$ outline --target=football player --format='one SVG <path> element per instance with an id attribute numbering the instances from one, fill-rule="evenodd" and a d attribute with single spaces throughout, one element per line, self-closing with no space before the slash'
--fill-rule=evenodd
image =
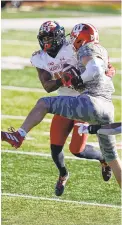
<path id="1" fill-rule="evenodd" d="M 95 151 L 91 146 L 86 145 L 87 136 L 79 137 L 77 130 L 78 129 L 75 125 L 75 119 L 80 119 L 84 118 L 84 121 L 89 121 L 87 117 L 90 113 L 92 118 L 93 111 L 89 112 L 87 107 L 84 111 L 87 115 L 81 117 L 80 113 L 76 112 L 77 116 L 74 116 L 71 109 L 76 106 L 69 101 L 70 97 L 75 100 L 81 97 L 80 93 L 74 89 L 79 89 L 79 84 L 73 85 L 68 85 L 67 82 L 64 82 L 66 76 L 62 76 L 63 65 L 67 63 L 73 66 L 77 67 L 78 63 L 73 50 L 70 44 L 66 42 L 64 28 L 55 22 L 48 21 L 42 25 L 39 31 L 38 38 L 42 51 L 38 52 L 39 53 L 33 55 L 31 59 L 32 64 L 36 67 L 38 72 L 39 78 L 44 88 L 47 92 L 51 92 L 58 89 L 59 95 L 62 97 L 59 97 L 59 105 L 57 103 L 58 97 L 54 97 L 54 106 L 53 103 L 53 98 L 49 99 L 51 98 L 44 98 L 38 101 L 38 102 L 22 126 L 17 132 L 9 133 L 2 133 L 2 140 L 4 140 L 16 147 L 20 146 L 25 137 L 27 132 L 32 128 L 32 124 L 36 125 L 40 122 L 42 118 L 42 114 L 46 113 L 47 109 L 45 108 L 46 104 L 49 105 L 49 112 L 56 114 L 52 120 L 51 131 L 51 149 L 52 157 L 55 163 L 59 170 L 60 175 L 58 181 L 56 185 L 55 191 L 56 195 L 60 195 L 63 193 L 65 184 L 68 178 L 68 172 L 65 166 L 64 162 L 64 158 L 62 150 L 67 137 L 71 130 L 73 129 L 73 134 L 70 146 L 70 151 L 75 155 L 82 158 L 91 158 L 97 159 L 102 162 L 104 162 L 102 156 L 99 151 Z M 104 180 L 109 180 L 111 174 L 111 170 L 109 166 L 104 163 L 104 169 L 105 173 Z M 108 68 L 108 63 L 105 69 L 105 75 Z M 64 103 L 66 99 L 70 102 L 66 102 L 66 109 Z M 68 119 L 61 116 L 63 116 L 70 118 Z M 17 138 L 18 142 L 14 140 Z M 46 101 L 51 101 L 49 102 L 46 103 Z M 107 79 L 111 79 L 110 77 Z"/>

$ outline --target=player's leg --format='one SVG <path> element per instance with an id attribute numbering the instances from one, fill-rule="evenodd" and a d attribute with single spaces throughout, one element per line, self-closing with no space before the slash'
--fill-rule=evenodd
<path id="1" fill-rule="evenodd" d="M 55 114 L 52 120 L 50 131 L 50 142 L 51 152 L 52 158 L 59 171 L 59 178 L 56 184 L 55 189 L 55 194 L 58 196 L 62 195 L 64 191 L 64 188 L 68 179 L 69 175 L 68 171 L 65 165 L 64 158 L 63 147 L 67 137 L 72 129 L 73 125 L 73 121 L 66 118 Z"/>
<path id="2" fill-rule="evenodd" d="M 122 172 L 122 163 L 120 159 L 119 158 L 118 156 L 116 159 L 108 162 L 109 166 L 111 167 L 115 177 L 120 187 L 122 187 L 122 176 L 121 178 Z"/>
<path id="3" fill-rule="evenodd" d="M 80 119 L 84 121 L 91 121 L 93 116 L 94 119 L 93 111 L 94 111 L 93 105 L 89 97 L 85 95 L 80 96 L 76 97 L 65 96 L 45 97 L 38 100 L 36 104 L 30 112 L 21 126 L 18 130 L 17 132 L 13 132 L 9 133 L 7 132 L 3 132 L 1 133 L 1 137 L 2 141 L 6 141 L 7 142 L 16 148 L 20 147 L 26 135 L 30 130 L 41 122 L 47 113 L 57 114 L 66 117 L 70 119 Z M 89 104 L 91 104 L 91 107 L 89 107 Z"/>
<path id="4" fill-rule="evenodd" d="M 90 122 L 96 122 L 105 124 L 113 122 L 114 121 L 109 121 L 109 117 L 111 113 L 111 102 L 105 101 L 106 100 L 100 98 L 96 98 L 83 94 L 76 97 L 64 96 L 49 97 L 41 98 L 37 103 L 35 106 L 31 111 L 25 120 L 21 127 L 21 131 L 23 131 L 27 133 L 35 126 L 39 124 L 47 113 L 57 114 L 61 115 L 70 119 L 75 119 Z M 18 129 L 17 133 L 12 133 L 11 136 L 6 132 L 1 133 L 2 140 L 3 140 L 9 143 L 17 148 L 23 143 L 18 140 L 18 132 L 21 137 L 21 134 Z M 118 152 L 115 150 L 115 154 L 113 154 L 113 149 L 109 149 L 109 156 L 113 155 L 112 159 L 109 162 L 117 159 L 116 153 Z M 117 170 L 118 174 L 121 171 Z M 103 121 L 100 121 L 102 117 Z M 121 178 L 121 175 L 117 176 Z M 108 157 L 104 157 L 107 162 L 106 158 Z M 98 102 L 102 102 L 102 104 L 100 103 Z M 115 175 L 116 177 L 116 173 L 114 173 Z M 119 183 L 121 182 L 120 180 Z"/>
<path id="5" fill-rule="evenodd" d="M 89 145 L 87 145 L 88 134 L 82 134 L 82 135 L 81 137 L 78 133 L 78 126 L 75 125 L 78 121 L 74 121 L 74 124 L 72 136 L 71 142 L 69 148 L 70 146 L 70 149 L 71 153 L 78 157 L 83 158 L 91 159 L 95 159 L 101 161 L 103 160 L 103 157 L 101 152 L 100 151 L 96 151 L 93 146 Z M 83 121 L 82 123 L 84 123 Z"/>
<path id="6" fill-rule="evenodd" d="M 34 127 L 40 123 L 48 112 L 48 105 L 43 99 L 39 99 L 35 106 L 33 108 L 30 112 L 21 126 L 17 131 L 14 131 L 12 127 L 12 130 L 10 132 L 6 132 L 2 131 L 1 134 L 1 140 L 4 141 L 8 142 L 10 145 L 16 148 L 19 148 L 24 140 L 28 132 Z"/>
<path id="7" fill-rule="evenodd" d="M 110 136 L 98 134 L 98 138 L 101 150 L 106 162 L 107 162 L 110 167 L 111 167 L 117 181 L 121 188 L 121 179 L 122 165 L 120 160 L 118 156 L 118 154 L 116 150 L 116 143 L 115 136 L 109 135 Z"/>
<path id="8" fill-rule="evenodd" d="M 101 151 L 97 151 L 93 146 L 89 145 L 87 145 L 88 134 L 82 134 L 82 136 L 81 137 L 78 133 L 78 126 L 74 125 L 79 121 L 74 121 L 74 124 L 72 136 L 71 142 L 69 148 L 70 146 L 70 149 L 71 153 L 75 155 L 76 157 L 90 159 L 94 159 L 100 161 L 101 165 L 102 172 L 102 176 L 104 180 L 104 181 L 108 181 L 111 177 L 112 173 L 111 174 L 111 169 L 107 164 L 105 161 L 105 160 L 102 155 Z"/>

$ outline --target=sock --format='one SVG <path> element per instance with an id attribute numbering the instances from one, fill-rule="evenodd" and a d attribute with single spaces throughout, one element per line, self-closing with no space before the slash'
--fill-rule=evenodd
<path id="1" fill-rule="evenodd" d="M 51 152 L 52 158 L 59 171 L 60 175 L 60 176 L 64 176 L 68 174 L 68 172 L 65 166 L 64 159 L 63 149 L 62 151 L 63 147 L 64 146 L 55 145 L 51 144 Z"/>
<path id="2" fill-rule="evenodd" d="M 18 129 L 19 134 L 23 137 L 24 137 L 28 134 L 21 128 Z"/>
<path id="3" fill-rule="evenodd" d="M 101 151 L 95 150 L 95 148 L 94 147 L 90 145 L 86 145 L 84 151 L 83 151 L 79 153 L 74 154 L 73 152 L 73 154 L 77 157 L 81 158 L 92 159 L 99 160 L 100 162 L 104 160 L 102 155 Z"/>

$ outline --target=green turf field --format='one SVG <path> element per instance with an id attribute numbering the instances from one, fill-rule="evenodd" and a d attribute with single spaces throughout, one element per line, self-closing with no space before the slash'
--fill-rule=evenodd
<path id="1" fill-rule="evenodd" d="M 120 206 L 120 191 L 114 177 L 107 183 L 104 182 L 101 176 L 101 169 L 98 162 L 72 159 L 66 159 L 66 164 L 69 169 L 70 174 L 70 178 L 65 191 L 64 195 L 59 198 L 63 201 L 56 201 L 57 199 L 54 194 L 54 187 L 58 174 L 56 169 L 50 157 L 35 155 L 33 153 L 41 153 L 45 154 L 50 153 L 49 145 L 50 143 L 49 136 L 50 122 L 46 122 L 44 121 L 30 132 L 27 139 L 23 144 L 19 151 L 24 154 L 18 154 L 18 152 L 11 152 L 8 150 L 14 150 L 6 143 L 2 143 L 2 192 L 7 195 L 2 196 L 2 224 L 15 225 L 116 225 L 121 225 L 121 219 L 120 208 L 115 208 L 114 205 Z M 32 66 L 26 67 L 22 70 L 2 70 L 2 93 L 2 116 L 2 129 L 6 130 L 10 125 L 17 129 L 21 124 L 23 119 L 10 118 L 13 116 L 26 116 L 37 100 L 43 96 L 54 95 L 57 93 L 48 94 L 45 92 L 36 92 L 20 90 L 8 90 L 7 86 L 22 87 L 38 88 L 42 89 L 37 76 L 36 70 Z M 29 58 L 33 52 L 39 48 L 36 38 L 36 32 L 14 31 L 2 32 L 2 56 L 19 56 Z M 101 42 L 109 51 L 110 58 L 116 58 L 120 59 L 120 30 L 117 26 L 117 28 L 100 29 L 100 36 Z M 121 70 L 120 61 L 112 64 L 116 67 L 117 73 L 113 80 L 115 85 L 116 90 L 115 95 L 121 96 L 120 70 Z M 114 99 L 115 111 L 115 120 L 120 122 L 121 116 L 121 104 L 120 99 Z M 68 149 L 69 137 L 65 146 L 65 156 L 72 156 Z M 96 136 L 89 136 L 88 142 L 97 142 Z M 121 141 L 120 135 L 117 135 L 117 143 Z M 47 115 L 45 119 L 51 119 L 52 115 Z M 13 40 L 21 41 L 17 44 Z M 38 198 L 33 199 L 33 196 L 37 196 Z M 94 205 L 86 204 L 87 203 L 94 203 Z M 100 206 L 96 204 L 107 204 Z M 120 148 L 117 149 L 120 155 Z M 30 151 L 33 155 L 28 155 Z M 10 194 L 15 194 L 15 196 L 10 196 Z M 113 207 L 108 207 L 109 205 L 113 205 Z M 8 115 L 8 118 L 4 117 Z"/>
<path id="2" fill-rule="evenodd" d="M 73 17 L 88 17 L 106 15 L 121 15 L 121 5 L 118 1 L 118 4 L 113 4 L 109 3 L 104 5 L 86 4 L 66 4 L 62 5 L 54 4 L 56 5 L 51 4 L 46 6 L 46 5 L 39 8 L 39 7 L 31 8 L 24 6 L 26 7 L 23 6 L 18 9 L 16 9 L 6 8 L 1 11 L 1 15 L 2 19 L 21 18 L 49 18 Z"/>

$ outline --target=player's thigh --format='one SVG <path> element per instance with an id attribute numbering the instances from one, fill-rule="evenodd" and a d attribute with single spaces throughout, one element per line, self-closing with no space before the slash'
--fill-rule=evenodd
<path id="1" fill-rule="evenodd" d="M 54 115 L 54 117 L 53 117 L 50 129 L 50 143 L 56 145 L 64 145 L 65 142 L 69 134 L 73 127 L 73 121 L 69 119 L 58 115 Z"/>
<path id="2" fill-rule="evenodd" d="M 69 147 L 69 148 L 72 153 L 76 154 L 83 151 L 85 148 L 88 137 L 88 134 L 82 134 L 82 135 L 81 137 L 78 133 L 78 126 L 74 125 L 79 122 L 80 121 L 74 121 L 74 124 L 72 136 L 71 141 Z M 83 121 L 82 123 L 84 123 Z"/>
<path id="3" fill-rule="evenodd" d="M 57 114 L 68 118 L 73 120 L 77 120 L 86 121 L 92 123 L 100 123 L 107 124 L 109 120 L 111 123 L 111 119 L 109 118 L 113 117 L 114 113 L 114 110 L 113 105 L 111 101 L 108 101 L 103 98 L 90 96 L 85 94 L 82 94 L 76 97 L 70 96 L 61 96 L 49 97 L 41 98 L 46 104 L 47 110 L 48 108 L 48 113 L 55 114 Z"/>
<path id="4" fill-rule="evenodd" d="M 45 97 L 40 99 L 45 102 L 48 109 L 48 113 L 55 114 L 57 114 L 68 118 L 74 120 L 74 119 L 84 121 L 95 121 L 94 108 L 94 107 L 91 101 L 90 97 L 84 94 L 83 94 L 76 97 L 72 96 L 63 96 Z"/>

